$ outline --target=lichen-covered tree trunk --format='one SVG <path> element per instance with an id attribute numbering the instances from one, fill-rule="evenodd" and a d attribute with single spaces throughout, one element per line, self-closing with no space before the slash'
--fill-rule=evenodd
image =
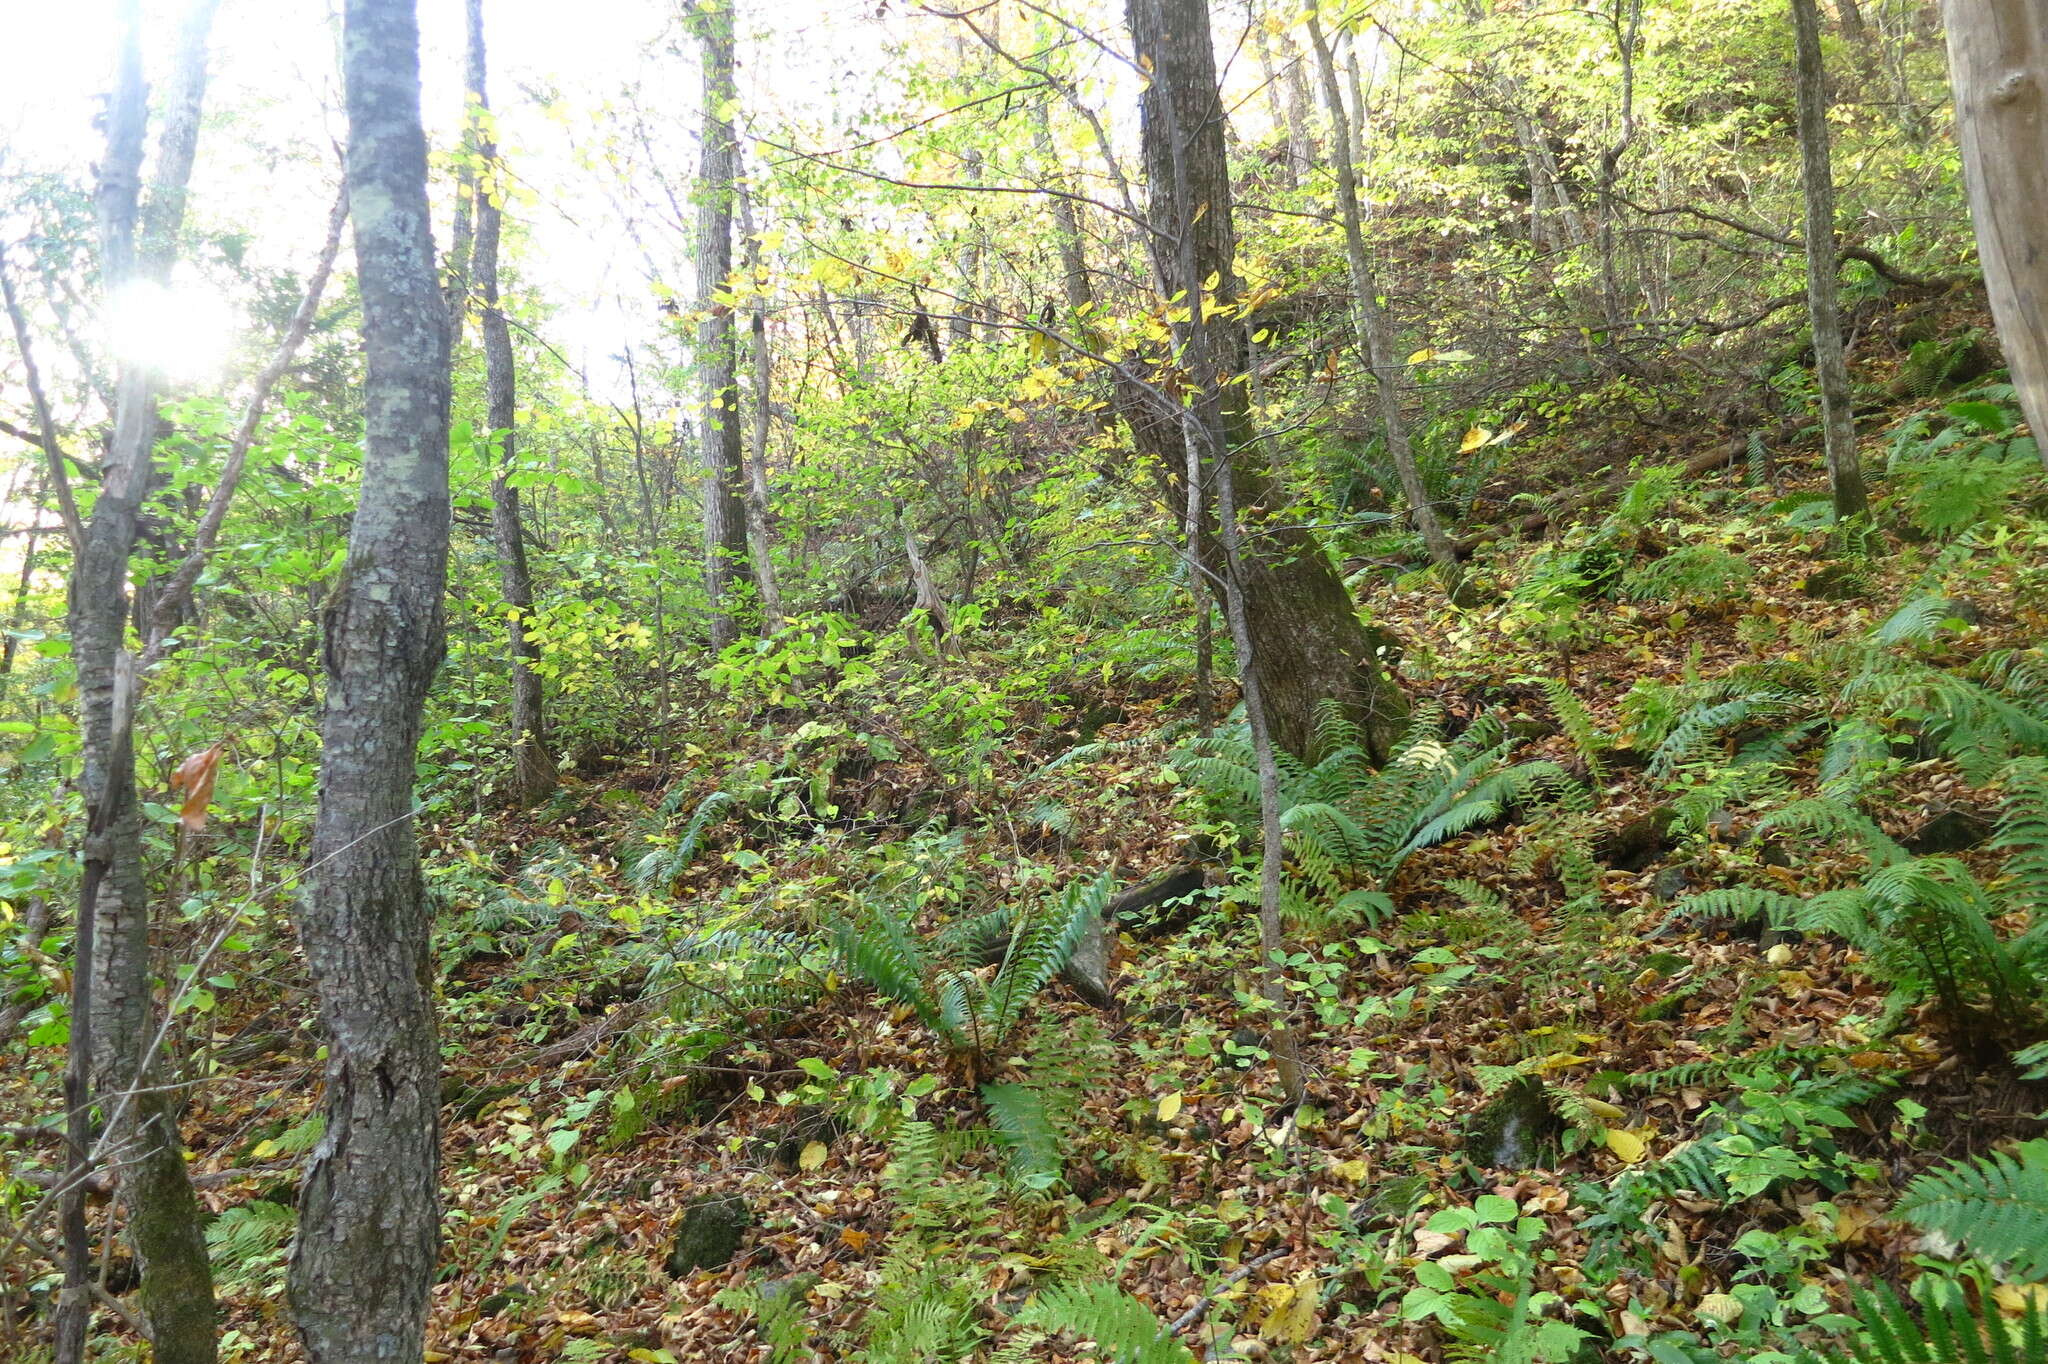
<path id="1" fill-rule="evenodd" d="M 350 201 L 365 340 L 365 454 L 361 490 L 344 567 L 324 613 L 325 700 L 319 805 L 298 926 L 327 1038 L 324 1134 L 305 1173 L 290 1272 L 291 1306 L 308 1357 L 316 1364 L 418 1363 L 438 1248 L 438 1052 L 428 940 L 430 922 L 413 826 L 415 761 L 424 696 L 444 653 L 443 603 L 450 516 L 447 456 L 449 389 L 447 307 L 437 286 L 427 193 L 427 145 L 420 118 L 418 30 L 413 0 L 345 0 L 343 38 Z"/>
<path id="2" fill-rule="evenodd" d="M 97 500 L 74 559 L 68 615 L 80 698 L 81 790 L 88 814 L 79 923 L 91 925 L 86 997 L 73 1041 L 89 1056 L 90 1084 L 108 1128 L 100 1144 L 121 1177 L 130 1235 L 142 1273 L 142 1305 L 163 1364 L 209 1364 L 216 1356 L 213 1292 L 200 1215 L 184 1160 L 174 1093 L 158 1083 L 149 962 L 149 902 L 143 867 L 142 824 L 130 734 L 140 684 L 127 646 L 128 574 L 151 481 L 161 379 L 148 365 L 131 359 L 121 363 L 116 383 L 114 425 Z M 188 10 L 158 149 L 158 171 L 146 206 L 141 203 L 140 176 L 148 110 L 142 70 L 140 5 L 122 5 L 116 88 L 107 119 L 108 145 L 97 196 L 105 294 L 115 301 L 129 288 L 164 285 L 176 255 L 206 79 L 208 38 L 216 0 L 197 0 Z M 84 1308 L 74 1284 L 60 1341 L 68 1354 Z"/>
<path id="3" fill-rule="evenodd" d="M 1407 714 L 1405 700 L 1384 673 L 1347 589 L 1324 548 L 1309 530 L 1286 519 L 1250 419 L 1244 384 L 1249 339 L 1243 322 L 1218 315 L 1205 326 L 1209 362 L 1217 368 L 1224 439 L 1232 469 L 1236 505 L 1246 529 L 1239 586 L 1254 646 L 1250 661 L 1266 723 L 1279 746 L 1300 756 L 1315 750 L 1319 708 L 1334 699 L 1383 753 Z M 1145 92 L 1148 134 L 1143 141 L 1156 260 L 1167 296 L 1201 294 L 1211 310 L 1238 300 L 1231 194 L 1206 11 L 1191 0 L 1131 0 L 1130 18 L 1142 55 L 1149 44 L 1184 68 L 1170 81 L 1157 76 Z M 1157 459 L 1176 513 L 1185 518 L 1187 505 L 1185 432 L 1177 412 L 1162 411 L 1155 395 L 1142 401 L 1125 386 L 1119 403 L 1141 451 Z M 1211 579 L 1220 580 L 1227 567 L 1215 536 L 1202 536 L 1201 556 Z M 1187 181 L 1190 222 L 1182 222 L 1171 187 L 1178 175 Z M 1160 133 L 1169 98 L 1178 140 Z M 1186 238 L 1187 250 L 1168 247 Z"/>
<path id="4" fill-rule="evenodd" d="M 2038 0 L 1946 0 L 1944 11 L 1957 125 L 1972 216 L 1993 317 L 2025 415 L 2048 464 L 2048 62 L 2048 9 Z"/>
<path id="5" fill-rule="evenodd" d="M 1835 513 L 1839 520 L 1859 515 L 1867 509 L 1867 494 L 1857 453 L 1851 393 L 1839 310 L 1835 199 L 1819 15 L 1816 0 L 1790 0 L 1796 47 L 1796 91 L 1798 134 L 1804 187 L 1808 306 L 1823 419 L 1825 456 Z"/>
<path id="6" fill-rule="evenodd" d="M 702 401 L 702 455 L 704 462 L 705 579 L 712 647 L 717 650 L 738 640 L 739 625 L 734 588 L 749 562 L 745 508 L 746 473 L 737 391 L 737 336 L 730 300 L 722 298 L 733 263 L 732 237 L 737 146 L 731 115 L 735 99 L 733 0 L 696 0 L 684 13 L 701 46 L 703 71 L 702 156 L 697 196 L 698 360 Z"/>
<path id="7" fill-rule="evenodd" d="M 480 332 L 486 365 L 487 425 L 503 441 L 493 465 L 491 489 L 493 546 L 505 605 L 511 679 L 512 793 L 517 804 L 532 805 L 555 791 L 560 776 L 547 741 L 542 680 L 535 666 L 540 654 L 527 629 L 534 601 L 519 491 L 511 482 L 516 460 L 516 380 L 509 326 L 500 297 L 499 268 L 503 226 L 502 183 L 494 137 L 483 131 L 477 138 L 476 156 L 489 173 L 482 175 L 474 213 L 473 269 L 481 305 Z M 480 0 L 468 0 L 469 102 L 480 115 L 488 115 L 487 64 Z"/>

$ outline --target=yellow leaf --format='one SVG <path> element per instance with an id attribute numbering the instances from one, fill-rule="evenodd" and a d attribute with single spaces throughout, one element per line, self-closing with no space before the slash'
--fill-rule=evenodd
<path id="1" fill-rule="evenodd" d="M 1423 348 L 1412 353 L 1408 358 L 1406 363 L 1410 365 L 1422 364 L 1433 358 L 1435 354 L 1434 348 Z"/>
<path id="2" fill-rule="evenodd" d="M 1992 1295 L 2002 1312 L 2012 1315 L 2020 1315 L 2026 1312 L 2030 1305 L 2038 1311 L 2048 1311 L 2048 1283 L 2035 1283 L 2026 1285 L 2002 1284 L 1995 1287 Z"/>
<path id="3" fill-rule="evenodd" d="M 1604 1141 L 1609 1150 L 1624 1162 L 1632 1164 L 1642 1159 L 1647 1150 L 1647 1143 L 1640 1137 L 1623 1129 L 1609 1128 L 1604 1130 Z"/>
<path id="4" fill-rule="evenodd" d="M 826 1161 L 829 1147 L 823 1142 L 814 1140 L 806 1144 L 799 1156 L 798 1165 L 801 1170 L 812 1171 L 819 1169 Z"/>
<path id="5" fill-rule="evenodd" d="M 1490 441 L 1492 434 L 1488 429 L 1475 425 L 1466 432 L 1459 448 L 1459 453 L 1467 453 L 1482 447 Z"/>
<path id="6" fill-rule="evenodd" d="M 1361 1159 L 1354 1159 L 1335 1164 L 1331 1171 L 1350 1183 L 1361 1183 L 1370 1175 L 1370 1168 L 1367 1162 Z"/>
<path id="7" fill-rule="evenodd" d="M 1156 1110 L 1157 1119 L 1161 1122 L 1171 1122 L 1183 1109 L 1183 1097 L 1179 1091 L 1173 1091 L 1161 1097 L 1158 1102 Z"/>
<path id="8" fill-rule="evenodd" d="M 1305 1273 L 1291 1285 L 1275 1285 L 1288 1295 L 1284 1303 L 1278 1302 L 1266 1315 L 1260 1330 L 1261 1339 L 1272 1344 L 1301 1345 L 1314 1336 L 1319 1325 L 1318 1309 L 1320 1298 L 1319 1288 L 1312 1273 Z"/>
<path id="9" fill-rule="evenodd" d="M 265 1159 L 276 1154 L 279 1148 L 277 1143 L 273 1140 L 264 1140 L 256 1145 L 251 1152 L 251 1156 L 256 1159 Z"/>

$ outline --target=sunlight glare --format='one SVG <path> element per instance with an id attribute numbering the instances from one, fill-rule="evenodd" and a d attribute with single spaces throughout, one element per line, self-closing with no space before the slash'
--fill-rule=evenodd
<path id="1" fill-rule="evenodd" d="M 174 384 L 189 384 L 217 378 L 227 359 L 237 320 L 230 302 L 217 293 L 187 284 L 162 285 L 141 281 L 125 287 L 110 303 L 108 316 L 109 342 L 114 353 L 122 362 L 146 366 Z"/>

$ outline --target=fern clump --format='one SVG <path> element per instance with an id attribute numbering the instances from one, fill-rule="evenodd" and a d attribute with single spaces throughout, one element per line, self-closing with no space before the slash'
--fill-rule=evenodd
<path id="1" fill-rule="evenodd" d="M 1687 606 L 1721 606 L 1745 596 L 1755 574 L 1745 559 L 1717 546 L 1686 545 L 1622 575 L 1616 594 L 1627 600 L 1638 602 L 1661 602 Z"/>
<path id="2" fill-rule="evenodd" d="M 835 945 L 846 967 L 884 996 L 908 1005 L 976 1079 L 988 1072 L 994 1051 L 1006 1041 L 1021 1020 L 1027 1004 L 1062 970 L 1092 923 L 1099 924 L 1116 881 L 1109 871 L 1089 881 L 1076 883 L 1054 901 L 1014 911 L 1003 909 L 928 939 L 917 933 L 910 910 L 882 897 L 869 902 L 857 917 L 839 920 L 834 929 Z M 998 929 L 1000 946 L 993 975 L 985 977 L 974 969 L 973 947 L 990 936 L 989 929 Z"/>
<path id="3" fill-rule="evenodd" d="M 1324 709 L 1319 738 L 1323 757 L 1312 767 L 1280 754 L 1282 822 L 1289 857 L 1282 904 L 1296 922 L 1376 922 L 1393 909 L 1383 890 L 1411 854 L 1517 812 L 1533 811 L 1577 795 L 1578 785 L 1556 762 L 1510 763 L 1508 758 L 1520 743 L 1493 717 L 1483 717 L 1454 739 L 1444 737 L 1440 709 L 1420 706 L 1386 764 L 1375 768 L 1357 727 L 1333 705 Z M 1244 831 L 1258 828 L 1257 766 L 1243 724 L 1185 747 L 1174 760 L 1200 787 L 1218 817 Z"/>

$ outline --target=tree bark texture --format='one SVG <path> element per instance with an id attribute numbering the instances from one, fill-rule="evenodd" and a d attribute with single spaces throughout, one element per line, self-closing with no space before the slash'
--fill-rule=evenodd
<path id="1" fill-rule="evenodd" d="M 1249 340 L 1243 320 L 1218 315 L 1203 323 L 1212 373 L 1193 376 L 1218 391 L 1224 444 L 1232 463 L 1235 500 L 1246 530 L 1240 588 L 1255 648 L 1244 664 L 1254 673 L 1265 720 L 1280 747 L 1304 757 L 1315 749 L 1318 710 L 1331 698 L 1359 725 L 1372 751 L 1383 755 L 1406 719 L 1406 701 L 1382 671 L 1347 588 L 1313 533 L 1278 516 L 1281 490 L 1270 475 L 1251 423 L 1243 381 Z M 1206 9 L 1194 0 L 1131 0 L 1129 12 L 1140 60 L 1153 63 L 1142 103 L 1144 160 L 1152 189 L 1149 214 L 1162 288 L 1178 309 L 1200 294 L 1212 309 L 1239 301 L 1228 168 Z M 1125 385 L 1120 404 L 1140 452 L 1157 459 L 1176 515 L 1187 510 L 1185 432 L 1175 405 L 1156 389 L 1140 398 Z M 1213 580 L 1227 570 L 1212 536 L 1203 537 L 1202 560 Z M 1186 182 L 1192 222 L 1180 220 L 1173 188 L 1178 177 Z"/>
<path id="2" fill-rule="evenodd" d="M 516 378 L 509 326 L 500 296 L 499 271 L 503 225 L 502 184 L 494 139 L 488 132 L 478 134 L 476 152 L 483 169 L 475 206 L 473 269 L 481 307 L 480 332 L 486 365 L 487 427 L 502 444 L 494 457 L 491 488 L 493 545 L 506 612 L 511 691 L 510 722 L 513 762 L 512 796 L 519 805 L 533 805 L 557 789 L 559 774 L 546 736 L 543 685 L 536 667 L 540 652 L 526 630 L 535 602 L 518 489 L 510 481 L 516 466 Z M 468 0 L 470 105 L 481 115 L 488 112 L 487 67 L 481 0 Z"/>
<path id="3" fill-rule="evenodd" d="M 1948 0 L 1944 5 L 1952 86 L 1968 196 L 1992 312 L 2026 419 L 2048 465 L 2048 8 L 2038 0 Z"/>
<path id="4" fill-rule="evenodd" d="M 1798 132 L 1805 197 L 1804 237 L 1807 262 L 1807 296 L 1824 430 L 1825 457 L 1836 517 L 1845 520 L 1867 510 L 1867 495 L 1856 446 L 1852 399 L 1840 318 L 1834 192 L 1819 12 L 1816 0 L 1790 0 L 1796 47 L 1796 93 Z"/>
<path id="5" fill-rule="evenodd" d="M 767 277 L 746 180 L 742 174 L 735 185 L 745 240 L 752 298 L 749 314 L 752 390 L 751 424 L 747 460 L 746 520 L 753 575 L 764 637 L 772 637 L 784 625 L 781 601 L 771 553 L 770 506 L 767 465 L 770 433 L 773 359 L 768 340 L 768 298 L 763 291 Z"/>
<path id="6" fill-rule="evenodd" d="M 449 392 L 448 311 L 437 285 L 427 194 L 427 145 L 420 118 L 419 39 L 413 0 L 346 0 L 343 35 L 350 202 L 365 339 L 365 456 L 361 491 L 342 574 L 324 613 L 325 702 L 319 807 L 298 926 L 328 1041 L 325 1089 L 326 1129 L 306 1172 L 290 1272 L 291 1305 L 299 1333 L 313 1364 L 418 1363 L 438 1246 L 438 1050 L 428 942 L 429 922 L 412 819 L 415 761 L 424 697 L 445 650 L 443 612 L 450 513 L 447 455 Z"/>
<path id="7" fill-rule="evenodd" d="M 81 790 L 88 814 L 79 923 L 90 923 L 90 1007 L 79 1010 L 93 1091 L 108 1124 L 101 1145 L 121 1174 L 132 1242 L 142 1271 L 142 1305 L 163 1364 L 211 1364 L 216 1355 L 212 1282 L 200 1216 L 184 1160 L 173 1093 L 159 1085 L 153 1037 L 149 949 L 149 909 L 131 734 L 138 682 L 127 642 L 129 568 L 151 482 L 161 380 L 146 364 L 124 359 L 117 374 L 114 421 L 99 494 L 74 561 L 68 610 L 80 704 Z M 180 230 L 205 84 L 208 34 L 215 0 L 199 0 L 188 9 L 159 150 L 159 175 L 142 205 L 140 171 L 147 120 L 139 4 L 125 3 L 119 12 L 120 51 L 98 196 L 104 292 L 116 308 L 126 290 L 167 285 Z"/>
<path id="8" fill-rule="evenodd" d="M 1352 293 L 1352 312 L 1356 336 L 1373 374 L 1384 440 L 1417 527 L 1450 595 L 1457 596 L 1462 572 L 1455 549 L 1444 529 L 1417 466 L 1402 410 L 1392 328 L 1378 296 L 1378 286 L 1363 239 L 1361 207 L 1355 168 L 1358 150 L 1339 86 L 1336 65 L 1318 18 L 1311 10 L 1306 20 L 1332 130 L 1332 150 Z"/>
<path id="9" fill-rule="evenodd" d="M 700 0 L 686 11 L 687 21 L 701 43 L 703 71 L 702 156 L 697 197 L 698 358 L 703 412 L 705 579 L 712 647 L 719 650 L 739 639 L 735 588 L 748 561 L 745 503 L 746 474 L 737 391 L 737 335 L 729 299 L 721 301 L 733 265 L 732 226 L 738 148 L 731 116 L 736 93 L 734 78 L 734 15 L 731 0 Z"/>
<path id="10" fill-rule="evenodd" d="M 1188 401 L 1175 405 L 1187 464 L 1189 521 L 1199 523 L 1203 484 L 1214 483 L 1224 612 L 1239 656 L 1239 669 L 1259 778 L 1262 863 L 1259 923 L 1261 992 L 1269 1010 L 1268 1031 L 1286 1102 L 1297 1105 L 1305 1093 L 1298 1048 L 1292 1027 L 1281 915 L 1281 877 L 1285 856 L 1276 735 L 1261 662 L 1270 642 L 1258 627 L 1246 587 L 1252 572 L 1238 513 L 1236 456 L 1250 430 L 1242 399 L 1226 396 L 1240 392 L 1246 338 L 1241 320 L 1220 326 L 1211 316 L 1210 293 L 1232 279 L 1232 229 L 1218 95 L 1206 0 L 1129 0 L 1128 15 L 1138 61 L 1153 77 L 1141 99 L 1141 130 L 1150 186 L 1150 217 L 1157 260 L 1168 263 L 1187 315 L 1175 328 L 1188 381 Z M 1213 219 L 1219 225 L 1207 234 L 1218 268 L 1205 270 L 1202 227 Z M 1199 545 L 1189 547 L 1190 574 L 1201 572 Z"/>

